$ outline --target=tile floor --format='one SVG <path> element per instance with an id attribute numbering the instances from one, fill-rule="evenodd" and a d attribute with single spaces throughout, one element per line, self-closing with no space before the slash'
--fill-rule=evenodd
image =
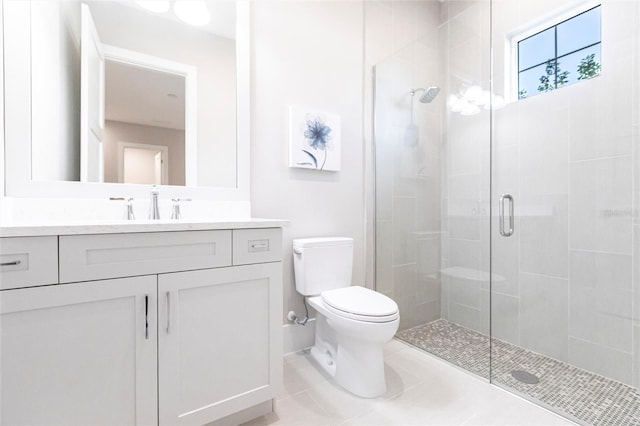
<path id="1" fill-rule="evenodd" d="M 569 421 L 487 383 L 481 379 L 394 339 L 385 346 L 385 359 L 388 390 L 384 396 L 374 399 L 363 399 L 354 396 L 330 382 L 328 377 L 317 368 L 307 351 L 286 355 L 284 359 L 284 384 L 282 393 L 276 402 L 275 412 L 251 421 L 245 425 L 476 425 L 573 425 Z"/>
<path id="2" fill-rule="evenodd" d="M 493 339 L 491 349 L 491 371 L 493 382 L 540 401 L 548 407 L 553 407 L 584 423 L 600 426 L 633 426 L 640 425 L 640 391 L 630 386 L 519 347 L 497 339 Z M 442 319 L 435 321 L 400 332 L 397 336 L 401 339 L 482 377 L 489 379 L 489 358 L 490 342 L 489 337 Z M 515 370 L 525 371 L 539 377 L 539 383 L 529 384 L 519 382 L 510 373 Z"/>

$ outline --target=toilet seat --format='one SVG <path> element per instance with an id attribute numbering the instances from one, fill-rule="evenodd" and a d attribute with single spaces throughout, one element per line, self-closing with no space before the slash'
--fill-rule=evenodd
<path id="1" fill-rule="evenodd" d="M 382 294 L 366 288 L 358 286 L 351 286 L 322 292 L 320 298 L 327 309 L 339 316 L 365 322 L 388 322 L 396 320 L 399 316 L 398 306 L 392 299 Z"/>

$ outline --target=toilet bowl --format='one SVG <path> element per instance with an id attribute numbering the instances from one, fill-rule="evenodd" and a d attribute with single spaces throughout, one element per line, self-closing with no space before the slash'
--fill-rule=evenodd
<path id="1" fill-rule="evenodd" d="M 384 372 L 383 347 L 395 334 L 399 325 L 399 315 L 397 307 L 393 301 L 385 296 L 362 287 L 353 286 L 342 289 L 325 292 L 319 296 L 308 298 L 308 303 L 317 311 L 315 343 L 311 350 L 312 356 L 325 371 L 334 378 L 335 382 L 351 392 L 362 397 L 376 397 L 386 393 L 386 384 Z M 394 307 L 392 312 L 388 310 L 376 312 L 371 308 L 368 315 L 359 313 L 356 309 L 351 309 L 348 297 L 353 297 L 352 304 L 358 305 L 358 296 L 367 296 L 376 295 L 386 299 L 387 304 Z M 326 299 L 332 296 L 337 292 L 344 298 L 339 308 L 328 303 Z"/>
<path id="2" fill-rule="evenodd" d="M 317 311 L 315 340 L 311 352 L 313 358 L 340 386 L 359 396 L 371 398 L 382 395 L 387 391 L 384 370 L 383 347 L 395 334 L 399 325 L 399 311 L 396 303 L 386 296 L 371 290 L 358 286 L 351 286 L 352 240 L 348 238 L 315 238 L 313 239 L 294 240 L 294 262 L 296 285 L 297 291 L 306 296 L 308 304 Z"/>

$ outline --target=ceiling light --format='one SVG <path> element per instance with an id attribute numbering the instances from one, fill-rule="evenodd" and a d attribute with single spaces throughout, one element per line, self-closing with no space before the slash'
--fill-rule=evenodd
<path id="1" fill-rule="evenodd" d="M 195 26 L 203 26 L 208 24 L 211 20 L 211 16 L 206 4 L 203 0 L 176 0 L 173 6 L 173 9 L 176 16 L 186 23 Z"/>
<path id="2" fill-rule="evenodd" d="M 157 13 L 163 13 L 167 12 L 170 8 L 170 2 L 167 0 L 141 0 L 136 2 L 139 6 L 147 10 Z"/>

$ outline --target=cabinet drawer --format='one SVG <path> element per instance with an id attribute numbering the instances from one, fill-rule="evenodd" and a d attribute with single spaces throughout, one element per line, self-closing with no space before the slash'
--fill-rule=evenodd
<path id="1" fill-rule="evenodd" d="M 56 236 L 47 236 L 43 237 L 28 237 L 0 238 L 0 289 L 2 290 L 41 285 L 56 284 L 58 280 L 58 240 Z"/>
<path id="2" fill-rule="evenodd" d="M 233 231 L 233 265 L 239 265 L 278 261 L 282 261 L 282 232 L 281 228 L 266 228 L 264 229 L 245 229 Z"/>
<path id="3" fill-rule="evenodd" d="M 219 267 L 231 265 L 231 230 L 217 230 L 215 231 L 195 231 L 94 235 L 60 236 L 60 283 L 71 282 L 181 271 Z"/>

